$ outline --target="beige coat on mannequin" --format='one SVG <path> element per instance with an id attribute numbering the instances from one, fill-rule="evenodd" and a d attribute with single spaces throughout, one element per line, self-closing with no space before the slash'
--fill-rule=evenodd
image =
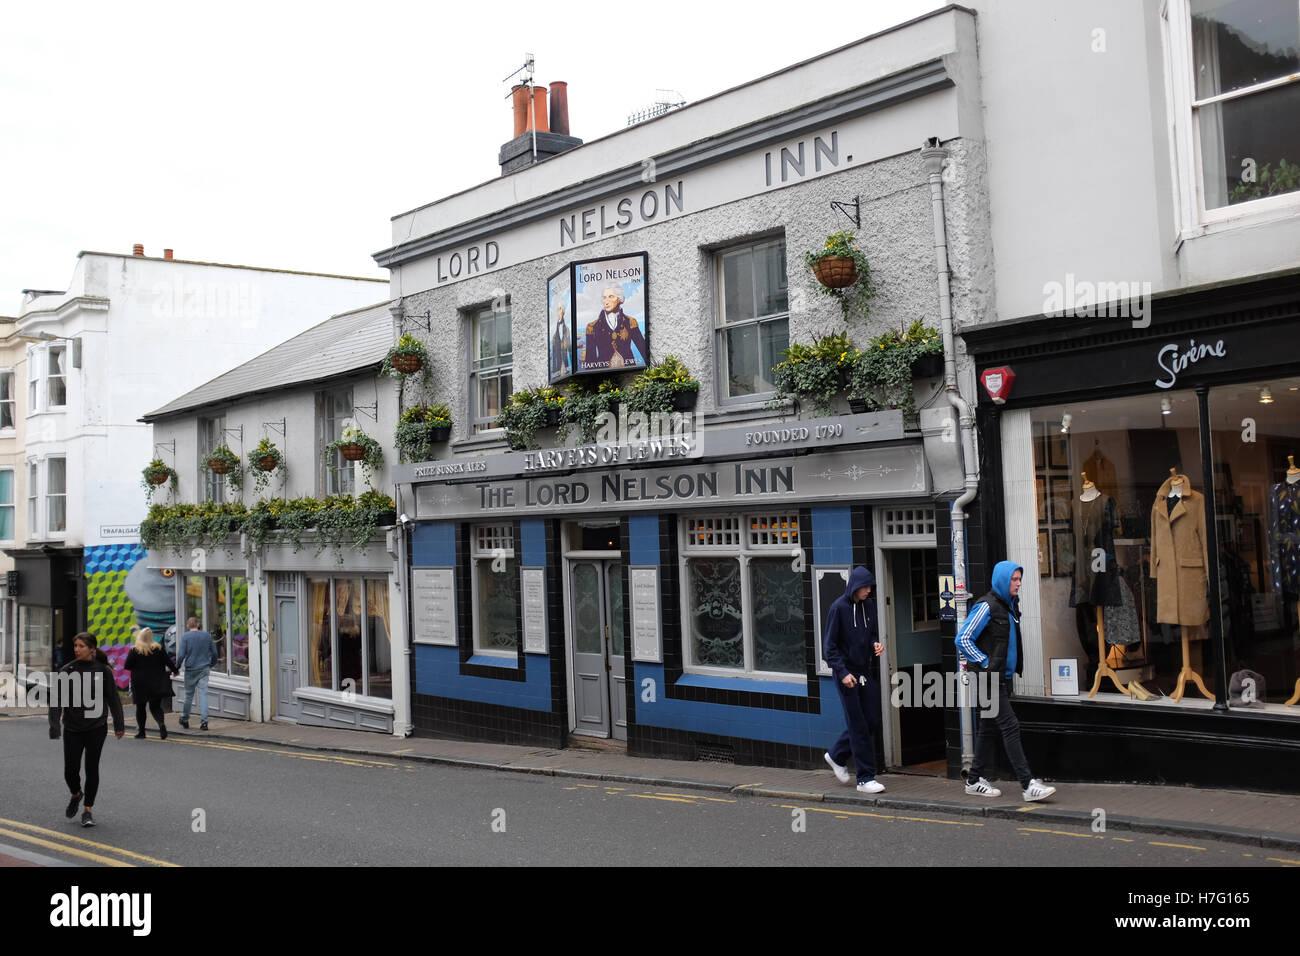
<path id="1" fill-rule="evenodd" d="M 1159 489 L 1151 513 L 1151 574 L 1157 586 L 1157 622 L 1184 625 L 1203 625 L 1208 621 L 1207 578 L 1208 559 L 1206 541 L 1204 497 L 1192 490 L 1187 476 L 1175 475 L 1166 480 Z M 1166 499 L 1175 480 L 1183 482 L 1182 500 L 1169 512 Z"/>

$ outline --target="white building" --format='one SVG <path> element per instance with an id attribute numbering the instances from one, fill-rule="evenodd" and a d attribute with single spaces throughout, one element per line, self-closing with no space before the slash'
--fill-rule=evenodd
<path id="1" fill-rule="evenodd" d="M 19 571 L 18 607 L 19 655 L 30 662 L 55 660 L 62 644 L 83 628 L 95 632 L 118 668 L 132 629 L 138 622 L 161 626 L 172 623 L 170 608 L 149 607 L 154 582 L 125 579 L 142 557 L 137 528 L 146 511 L 140 471 L 155 456 L 179 470 L 186 465 L 172 445 L 155 445 L 141 415 L 318 321 L 320 316 L 371 302 L 382 287 L 375 280 L 174 259 L 168 249 L 162 258 L 147 257 L 138 245 L 133 255 L 82 252 L 66 292 L 26 292 L 15 332 L 26 339 L 26 440 L 18 495 L 25 500 L 26 536 L 7 549 Z"/>

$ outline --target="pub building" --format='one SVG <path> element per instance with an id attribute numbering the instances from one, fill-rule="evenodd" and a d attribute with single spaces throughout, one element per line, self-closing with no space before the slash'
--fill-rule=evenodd
<path id="1" fill-rule="evenodd" d="M 551 84 L 551 128 L 543 133 L 546 88 L 516 90 L 516 137 L 501 148 L 501 178 L 393 218 L 393 246 L 374 256 L 391 274 L 394 326 L 427 342 L 438 399 L 451 405 L 454 431 L 432 460 L 396 466 L 392 473 L 407 542 L 402 574 L 411 623 L 412 733 L 560 747 L 606 737 L 634 754 L 814 768 L 845 724 L 838 694 L 819 653 L 823 620 L 857 563 L 872 569 L 887 670 L 917 675 L 941 670 L 941 572 L 950 567 L 948 505 L 963 490 L 963 468 L 942 376 L 915 380 L 916 418 L 895 410 L 851 414 L 842 394 L 828 415 L 773 402 L 772 370 L 786 345 L 845 330 L 857 344 L 918 319 L 938 329 L 943 314 L 970 322 L 981 298 L 969 281 L 986 249 L 953 226 L 987 216 L 972 165 L 941 181 L 938 156 L 963 158 L 979 128 L 973 14 L 951 7 L 584 145 L 569 134 L 563 84 Z M 535 450 L 510 450 L 497 416 L 512 392 L 600 373 L 630 381 L 636 370 L 673 354 L 700 383 L 696 407 L 668 423 L 636 423 L 624 404 L 615 434 L 590 444 L 540 428 Z M 868 317 L 845 319 L 802 261 L 834 232 L 854 229 L 879 287 Z M 883 707 L 882 767 L 923 764 L 943 773 L 945 710 Z M 946 228 L 953 288 L 936 261 L 936 207 Z M 973 405 L 974 369 L 962 356 L 956 371 Z M 978 527 L 971 523 L 972 566 L 982 559 Z"/>
<path id="2" fill-rule="evenodd" d="M 1154 298 L 1146 328 L 1121 318 L 1026 319 L 964 332 L 984 384 L 977 412 L 984 464 L 981 509 L 990 547 L 1026 569 L 1020 596 L 1027 640 L 1024 678 L 1016 708 L 1036 770 L 1050 778 L 1153 781 L 1294 791 L 1300 788 L 1300 636 L 1300 361 L 1293 346 L 1300 309 L 1300 275 L 1291 274 Z M 1115 302 L 1098 314 L 1119 315 Z"/>

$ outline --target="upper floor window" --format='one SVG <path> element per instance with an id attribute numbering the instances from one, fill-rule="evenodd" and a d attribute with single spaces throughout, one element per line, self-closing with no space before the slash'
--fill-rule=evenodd
<path id="1" fill-rule="evenodd" d="M 1292 0 L 1171 0 L 1167 11 L 1177 146 L 1188 195 L 1183 196 L 1184 212 L 1191 223 L 1227 218 L 1229 206 L 1300 192 L 1300 123 L 1279 121 L 1281 117 L 1300 115 L 1300 7 Z"/>
<path id="2" fill-rule="evenodd" d="M 718 370 L 719 400 L 751 400 L 765 397 L 773 391 L 772 371 L 789 342 L 788 291 L 785 240 L 781 238 L 724 250 L 716 255 L 717 288 L 715 366 Z"/>
<path id="3" fill-rule="evenodd" d="M 344 428 L 351 422 L 354 411 L 352 387 L 345 387 L 319 392 L 317 396 L 317 416 L 320 448 L 341 437 Z M 352 462 L 345 460 L 337 450 L 332 459 L 323 465 L 319 477 L 319 486 L 324 494 L 354 494 L 356 489 L 355 469 Z"/>
<path id="4" fill-rule="evenodd" d="M 0 374 L 0 429 L 14 428 L 16 423 L 16 401 L 14 375 L 13 370 L 2 370 Z"/>
<path id="5" fill-rule="evenodd" d="M 496 308 L 499 303 L 477 311 L 471 316 L 472 334 L 472 361 L 470 382 L 471 411 L 475 432 L 498 427 L 497 419 L 505 401 L 512 392 L 512 344 L 511 311 L 507 300 L 504 306 Z"/>
<path id="6" fill-rule="evenodd" d="M 66 381 L 66 371 L 67 349 L 63 346 L 51 346 L 47 352 L 46 399 L 46 407 L 51 408 L 62 407 L 66 405 L 67 390 Z"/>
<path id="7" fill-rule="evenodd" d="M 198 423 L 198 449 L 199 457 L 198 466 L 201 486 L 203 490 L 204 501 L 220 502 L 224 501 L 224 477 L 212 471 L 208 464 L 208 455 L 224 442 L 225 418 L 222 416 L 214 418 L 199 418 Z"/>
<path id="8" fill-rule="evenodd" d="M 32 540 L 65 533 L 67 528 L 67 479 L 66 458 L 51 456 L 42 461 L 28 460 L 27 519 L 27 537 Z"/>
<path id="9" fill-rule="evenodd" d="M 0 541 L 13 541 L 15 537 L 15 512 L 16 508 L 15 497 L 15 481 L 16 473 L 12 468 L 0 469 Z"/>

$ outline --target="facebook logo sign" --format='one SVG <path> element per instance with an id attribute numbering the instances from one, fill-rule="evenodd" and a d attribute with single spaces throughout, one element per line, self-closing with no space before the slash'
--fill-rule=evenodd
<path id="1" fill-rule="evenodd" d="M 1068 664 L 1062 664 L 1058 666 L 1058 678 L 1069 678 L 1071 675 L 1071 666 Z"/>

